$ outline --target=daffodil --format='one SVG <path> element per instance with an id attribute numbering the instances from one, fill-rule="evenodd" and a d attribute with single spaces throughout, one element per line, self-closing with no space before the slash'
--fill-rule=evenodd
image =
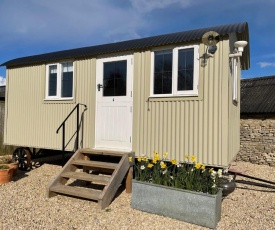
<path id="1" fill-rule="evenodd" d="M 205 168 L 205 165 L 201 165 L 201 168 L 204 172 Z"/>
<path id="2" fill-rule="evenodd" d="M 192 162 L 196 162 L 196 156 L 192 155 L 194 156 L 191 156 L 191 160 Z"/>
<path id="3" fill-rule="evenodd" d="M 132 162 L 132 157 L 130 157 L 128 158 L 129 162 Z"/>
<path id="4" fill-rule="evenodd" d="M 154 160 L 158 161 L 160 159 L 158 154 L 155 154 L 154 156 Z"/>
<path id="5" fill-rule="evenodd" d="M 222 177 L 222 169 L 219 169 L 217 173 L 219 177 Z"/>
<path id="6" fill-rule="evenodd" d="M 153 164 L 156 164 L 157 162 L 158 161 L 154 158 L 152 161 Z"/>
<path id="7" fill-rule="evenodd" d="M 210 168 L 209 171 L 211 173 L 215 170 L 212 168 Z"/>
<path id="8" fill-rule="evenodd" d="M 146 166 L 149 168 L 152 168 L 154 165 L 150 163 Z"/>
<path id="9" fill-rule="evenodd" d="M 200 169 L 201 165 L 201 163 L 196 163 L 195 167 L 196 169 Z"/>
<path id="10" fill-rule="evenodd" d="M 145 166 L 143 165 L 141 165 L 140 169 L 143 170 L 145 169 Z"/>
<path id="11" fill-rule="evenodd" d="M 141 157 L 138 157 L 137 161 L 140 162 L 141 162 L 142 158 L 141 160 Z"/>
<path id="12" fill-rule="evenodd" d="M 143 158 L 142 156 L 142 161 L 147 162 L 148 160 L 148 158 L 144 156 Z"/>
<path id="13" fill-rule="evenodd" d="M 189 155 L 187 153 L 185 156 L 185 159 L 189 160 Z"/>
<path id="14" fill-rule="evenodd" d="M 171 162 L 173 165 L 177 164 L 177 163 L 176 159 L 172 159 L 174 160 L 171 160 Z"/>
<path id="15" fill-rule="evenodd" d="M 164 156 L 164 159 L 167 158 L 168 154 L 168 152 L 165 152 L 163 156 Z"/>
<path id="16" fill-rule="evenodd" d="M 161 168 L 164 169 L 167 167 L 165 163 L 163 163 L 162 165 L 161 163 Z"/>

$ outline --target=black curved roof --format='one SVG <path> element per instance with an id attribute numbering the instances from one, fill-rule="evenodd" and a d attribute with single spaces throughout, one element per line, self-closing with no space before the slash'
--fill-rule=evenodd
<path id="1" fill-rule="evenodd" d="M 240 104 L 241 114 L 266 114 L 275 113 L 275 76 L 269 76 L 267 77 L 263 77 L 246 79 L 242 79 L 241 82 L 241 102 Z"/>
<path id="2" fill-rule="evenodd" d="M 157 46 L 169 45 L 184 42 L 192 41 L 201 40 L 203 34 L 211 30 L 215 31 L 219 33 L 219 35 L 224 35 L 232 33 L 236 33 L 239 40 L 245 40 L 249 42 L 249 38 L 248 25 L 246 21 L 241 23 L 217 26 L 174 33 L 138 39 L 107 44 L 93 46 L 73 49 L 54 52 L 37 55 L 30 56 L 18 58 L 8 61 L 0 65 L 9 67 L 16 66 L 21 66 L 35 64 L 46 63 L 55 61 L 63 59 L 79 59 L 84 58 L 91 57 L 104 54 L 120 52 L 135 50 L 142 50 Z M 244 56 L 246 51 L 246 57 L 248 57 L 247 63 L 242 63 L 243 69 L 248 69 L 250 60 L 249 59 L 249 46 L 245 49 Z"/>

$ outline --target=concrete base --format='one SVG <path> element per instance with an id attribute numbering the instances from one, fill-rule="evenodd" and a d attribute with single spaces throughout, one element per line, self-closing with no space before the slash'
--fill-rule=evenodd
<path id="1" fill-rule="evenodd" d="M 186 190 L 179 189 L 133 180 L 132 185 L 132 194 L 131 207 L 135 209 L 172 218 L 195 224 L 203 226 L 210 228 L 215 228 L 217 224 L 221 218 L 221 212 L 222 190 L 219 191 L 216 195 L 212 195 L 199 192 L 195 192 Z"/>

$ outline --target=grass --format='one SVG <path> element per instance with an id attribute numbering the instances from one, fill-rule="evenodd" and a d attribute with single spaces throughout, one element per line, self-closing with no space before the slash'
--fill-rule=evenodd
<path id="1" fill-rule="evenodd" d="M 3 145 L 1 146 L 0 144 L 0 156 L 11 155 L 15 149 L 17 147 L 13 146 L 6 146 L 8 145 L 4 146 Z"/>

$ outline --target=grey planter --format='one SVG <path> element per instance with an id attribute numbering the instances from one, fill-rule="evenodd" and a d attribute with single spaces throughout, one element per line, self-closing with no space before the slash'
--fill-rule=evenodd
<path id="1" fill-rule="evenodd" d="M 199 192 L 195 192 L 191 191 L 173 188 L 139 181 L 133 180 L 132 183 L 132 194 L 131 207 L 138 210 L 160 215 L 176 219 L 210 228 L 215 228 L 217 224 L 221 218 L 221 212 L 222 190 L 220 190 L 216 195 L 212 195 Z"/>

